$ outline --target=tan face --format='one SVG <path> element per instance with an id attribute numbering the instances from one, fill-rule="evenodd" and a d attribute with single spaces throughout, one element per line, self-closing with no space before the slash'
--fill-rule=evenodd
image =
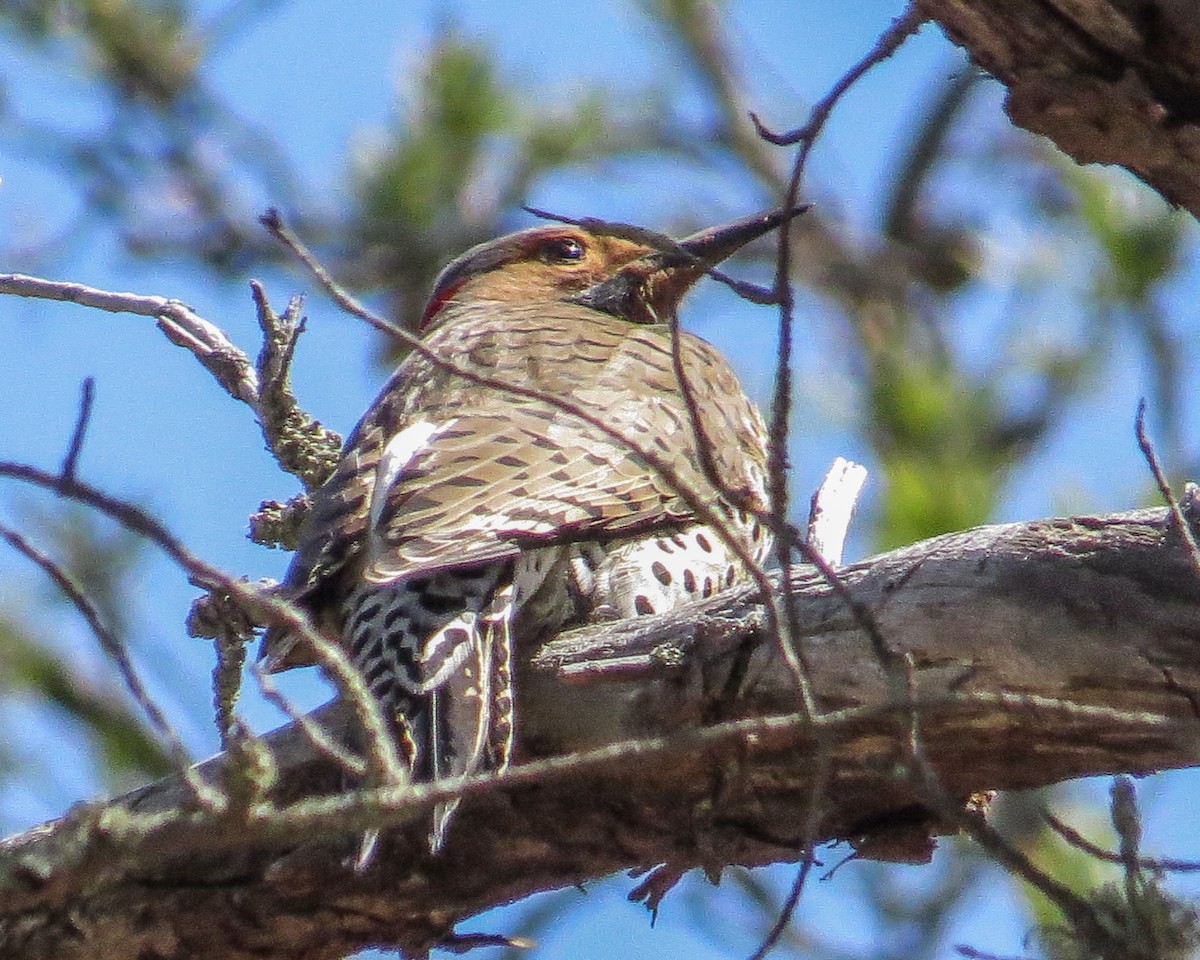
<path id="1" fill-rule="evenodd" d="M 522 231 L 473 248 L 448 266 L 441 274 L 429 302 L 422 325 L 423 332 L 437 325 L 438 316 L 447 304 L 465 299 L 523 303 L 568 299 L 612 276 L 624 267 L 653 252 L 651 248 L 615 237 L 594 235 L 573 226 L 547 226 Z"/>
<path id="2" fill-rule="evenodd" d="M 430 332 L 452 313 L 443 309 L 452 304 L 484 301 L 529 304 L 569 300 L 637 324 L 667 323 L 692 285 L 711 267 L 719 263 L 752 240 L 780 226 L 807 208 L 798 208 L 753 215 L 728 224 L 701 231 L 677 242 L 676 249 L 664 251 L 615 236 L 594 234 L 579 226 L 559 225 L 531 228 L 472 248 L 448 266 L 439 277 L 421 323 L 421 332 Z"/>

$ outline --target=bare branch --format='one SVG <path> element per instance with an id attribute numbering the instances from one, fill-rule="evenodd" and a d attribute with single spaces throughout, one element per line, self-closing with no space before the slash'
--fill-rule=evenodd
<path id="1" fill-rule="evenodd" d="M 822 743 L 816 759 L 816 771 L 807 797 L 808 807 L 805 828 L 805 841 L 802 851 L 801 864 L 788 895 L 776 918 L 775 922 L 749 960 L 764 960 L 767 954 L 777 946 L 791 921 L 798 906 L 808 877 L 816 862 L 816 848 L 819 838 L 820 825 L 831 772 L 831 752 L 827 743 Z"/>
<path id="2" fill-rule="evenodd" d="M 17 274 L 0 274 L 0 294 L 71 302 L 109 312 L 127 313 L 155 318 L 160 329 L 174 343 L 192 353 L 230 395 L 255 408 L 259 387 L 257 375 L 247 356 L 227 339 L 221 330 L 198 315 L 182 301 L 160 297 L 104 291 L 81 284 L 53 281 Z"/>
<path id="3" fill-rule="evenodd" d="M 955 825 L 974 840 L 997 863 L 1012 875 L 1021 879 L 1038 891 L 1060 910 L 1073 927 L 1087 937 L 1089 943 L 1103 944 L 1111 949 L 1115 945 L 1110 931 L 1093 904 L 1035 866 L 1025 853 L 1011 844 L 993 827 L 980 816 L 962 810 L 946 790 L 940 775 L 929 762 L 919 737 L 912 741 L 916 772 L 925 798 L 943 819 Z M 1119 956 L 1121 954 L 1105 951 L 1105 955 Z"/>
<path id="4" fill-rule="evenodd" d="M 827 575 L 836 589 L 837 577 L 832 567 L 814 550 L 799 542 L 789 521 L 789 497 L 788 480 L 790 469 L 787 452 L 791 410 L 794 296 L 791 284 L 791 243 L 789 230 L 779 230 L 773 300 L 779 305 L 779 330 L 773 395 L 769 429 L 768 487 L 771 526 L 775 535 L 776 552 L 784 569 L 790 568 L 794 551 L 798 549 Z M 779 137 L 769 134 L 752 113 L 751 117 L 762 138 L 781 145 L 799 142 L 801 146 L 795 159 L 784 199 L 783 210 L 797 207 L 803 174 L 811 148 L 838 100 L 867 69 L 889 56 L 923 21 L 913 5 L 877 43 L 875 48 L 840 80 L 826 97 L 813 108 L 807 125 L 791 135 Z M 783 597 L 769 597 L 773 618 L 781 624 L 780 644 L 794 651 L 792 658 L 801 663 L 803 655 L 795 646 L 798 635 L 794 604 L 785 578 Z M 883 663 L 890 660 L 889 648 L 881 633 L 873 627 L 870 611 L 852 607 L 876 640 L 876 647 Z"/>
<path id="5" fill-rule="evenodd" d="M 787 451 L 791 412 L 794 294 L 791 283 L 791 231 L 779 230 L 774 287 L 779 313 L 777 356 L 769 432 L 768 486 L 772 525 L 776 538 L 776 550 L 784 570 L 791 567 L 793 552 L 797 549 L 825 575 L 873 640 L 877 655 L 898 680 L 898 662 L 869 610 L 855 603 L 846 591 L 840 589 L 836 572 L 820 553 L 797 539 L 789 521 L 789 465 Z M 768 133 L 752 114 L 752 119 L 764 139 L 781 144 L 800 143 L 784 199 L 783 210 L 797 206 L 802 179 L 811 149 L 838 101 L 868 69 L 889 57 L 924 21 L 914 2 L 879 39 L 873 49 L 841 78 L 828 95 L 814 106 L 806 126 L 780 138 Z M 785 578 L 783 597 L 772 601 L 778 608 L 775 616 L 785 627 L 781 642 L 790 647 L 798 635 L 794 600 L 788 591 L 790 580 Z"/>
<path id="6" fill-rule="evenodd" d="M 521 680 L 522 739 L 532 757 L 501 775 L 329 796 L 344 771 L 294 726 L 265 741 L 279 774 L 268 799 L 280 805 L 221 821 L 179 814 L 180 786 L 170 781 L 4 845 L 17 886 L 0 900 L 0 953 L 17 958 L 50 955 L 79 960 L 63 944 L 86 943 L 89 960 L 128 959 L 146 947 L 145 931 L 187 930 L 195 959 L 246 960 L 256 952 L 290 960 L 339 957 L 366 943 L 389 943 L 415 953 L 444 937 L 447 924 L 493 903 L 630 867 L 754 864 L 794 858 L 806 845 L 808 806 L 797 798 L 821 796 L 819 838 L 854 837 L 913 822 L 915 802 L 941 816 L 970 792 L 1035 785 L 1103 771 L 1157 769 L 1197 762 L 1193 700 L 1164 683 L 1161 667 L 1170 664 L 1180 690 L 1200 686 L 1195 650 L 1200 640 L 1200 589 L 1164 510 L 987 528 L 940 538 L 840 570 L 843 584 L 880 617 L 882 629 L 911 664 L 921 722 L 920 744 L 947 807 L 924 801 L 896 771 L 910 727 L 910 704 L 896 698 L 863 630 L 816 571 L 796 569 L 792 578 L 814 683 L 827 708 L 815 724 L 786 709 L 796 701 L 792 677 L 764 627 L 767 617 L 753 589 L 728 592 L 687 610 L 600 626 L 554 639 L 536 653 Z M 712 691 L 747 641 L 758 649 L 739 718 L 705 727 Z M 420 810 L 439 799 L 462 794 L 462 811 L 436 864 L 429 860 Z M 353 832 L 389 825 L 388 851 L 362 876 L 345 869 Z M 595 673 L 587 685 L 569 681 L 571 663 L 625 661 L 649 650 L 663 651 L 640 672 Z M 822 742 L 829 744 L 831 774 L 826 789 L 813 792 L 813 757 Z M 103 953 L 78 932 L 100 926 L 111 933 Z M 326 710 L 317 721 L 333 735 L 345 729 Z M 223 783 L 221 757 L 201 771 Z M 84 868 L 102 855 L 107 872 L 99 877 Z M 25 864 L 45 864 L 32 880 Z M 9 923 L 35 915 L 45 923 Z"/>
<path id="7" fill-rule="evenodd" d="M 712 455 L 711 445 L 704 432 L 703 421 L 692 387 L 684 368 L 678 318 L 671 316 L 669 325 L 673 373 L 679 386 L 688 414 L 703 473 L 716 490 L 720 491 L 735 508 L 759 515 L 762 510 L 754 491 L 747 489 L 733 490 L 720 474 Z M 784 622 L 779 616 L 777 606 L 772 603 L 770 607 L 779 644 L 793 674 L 805 713 L 812 718 L 817 712 L 812 687 L 801 658 L 791 640 L 783 631 Z M 750 554 L 746 547 L 742 545 L 738 555 L 749 575 L 759 586 L 765 598 L 774 597 L 773 587 L 762 566 Z M 723 516 L 716 515 L 721 524 L 716 529 L 722 540 L 728 544 L 743 544 Z"/>
<path id="8" fill-rule="evenodd" d="M 300 408 L 291 387 L 290 372 L 296 344 L 304 329 L 303 299 L 294 296 L 283 314 L 279 315 L 271 308 L 264 289 L 256 280 L 250 284 L 263 339 L 256 367 L 260 385 L 258 401 L 255 408 L 267 445 L 282 468 L 300 479 L 308 492 L 322 484 L 333 473 L 340 455 L 341 437 Z"/>
<path id="9" fill-rule="evenodd" d="M 251 671 L 258 682 L 265 698 L 283 712 L 305 735 L 317 753 L 329 759 L 355 778 L 362 778 L 367 772 L 366 764 L 341 746 L 334 737 L 309 715 L 303 713 L 279 691 L 270 675 L 256 663 L 251 665 Z"/>
<path id="10" fill-rule="evenodd" d="M 256 415 L 270 451 L 284 470 L 299 477 L 308 489 L 320 484 L 330 471 L 340 448 L 340 438 L 298 407 L 290 388 L 289 372 L 295 341 L 303 327 L 297 320 L 298 302 L 281 318 L 271 312 L 260 284 L 251 283 L 264 338 L 257 367 L 220 329 L 180 301 L 161 297 L 106 291 L 76 283 L 68 283 L 16 274 L 0 274 L 0 294 L 72 302 L 106 311 L 154 317 L 168 340 L 192 353 L 230 396 L 248 405 Z M 81 442 L 90 407 L 90 388 L 85 385 L 84 402 L 71 451 Z M 74 459 L 68 456 L 63 472 L 69 475 L 74 468 Z"/>
<path id="11" fill-rule="evenodd" d="M 216 662 L 213 672 L 213 702 L 217 728 L 221 739 L 222 748 L 229 750 L 231 736 L 237 721 L 234 708 L 241 689 L 242 671 L 245 664 L 246 646 L 249 637 L 224 627 L 215 638 Z"/>

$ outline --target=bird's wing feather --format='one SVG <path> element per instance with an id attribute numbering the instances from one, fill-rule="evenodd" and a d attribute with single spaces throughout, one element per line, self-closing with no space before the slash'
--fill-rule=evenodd
<path id="1" fill-rule="evenodd" d="M 624 531 L 677 522 L 690 512 L 664 480 L 631 456 L 625 446 L 576 418 L 545 405 L 524 403 L 499 414 L 481 412 L 456 416 L 451 425 L 431 431 L 430 439 L 387 484 L 376 487 L 376 522 L 372 528 L 364 575 L 369 581 L 384 582 L 413 572 L 492 561 L 516 555 L 522 544 L 551 543 L 619 534 Z"/>

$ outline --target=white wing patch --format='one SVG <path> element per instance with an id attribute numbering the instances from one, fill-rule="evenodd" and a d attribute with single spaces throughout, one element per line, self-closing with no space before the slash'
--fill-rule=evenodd
<path id="1" fill-rule="evenodd" d="M 421 421 L 404 428 L 389 441 L 382 452 L 377 468 L 375 482 L 372 492 L 370 508 L 370 525 L 372 529 L 377 528 L 392 486 L 403 471 L 423 449 L 438 435 L 453 426 L 457 417 L 442 423 Z"/>

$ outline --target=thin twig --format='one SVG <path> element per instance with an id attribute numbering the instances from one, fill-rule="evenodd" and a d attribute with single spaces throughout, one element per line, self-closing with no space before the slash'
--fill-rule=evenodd
<path id="1" fill-rule="evenodd" d="M 262 336 L 262 345 L 255 365 L 260 385 L 256 414 L 267 445 L 282 468 L 301 480 L 306 491 L 311 492 L 322 484 L 333 473 L 340 458 L 342 438 L 299 407 L 290 383 L 290 372 L 295 350 L 305 322 L 302 316 L 303 298 L 293 296 L 281 316 L 271 308 L 263 285 L 251 280 L 250 287 Z"/>
<path id="2" fill-rule="evenodd" d="M 1141 892 L 1143 878 L 1139 864 L 1142 827 L 1132 782 L 1128 777 L 1118 776 L 1113 779 L 1110 794 L 1110 817 L 1117 835 L 1123 871 L 1124 893 L 1127 907 L 1136 919 L 1140 935 L 1145 938 L 1154 938 L 1154 925 L 1145 914 L 1144 897 Z M 1147 954 L 1153 957 L 1159 955 L 1157 944 L 1150 942 Z"/>
<path id="3" fill-rule="evenodd" d="M 788 480 L 790 471 L 787 452 L 790 429 L 795 298 L 791 283 L 791 231 L 779 230 L 774 288 L 779 310 L 779 330 L 775 379 L 769 427 L 768 487 L 772 527 L 776 538 L 776 553 L 785 572 L 791 569 L 793 551 L 797 549 L 815 566 L 865 630 L 889 677 L 897 678 L 898 657 L 890 648 L 873 614 L 853 597 L 831 564 L 816 550 L 798 538 L 788 520 L 789 506 Z M 912 3 L 903 15 L 880 37 L 873 49 L 837 82 L 831 91 L 813 107 L 805 127 L 781 137 L 770 133 L 752 113 L 751 117 L 761 138 L 778 145 L 800 143 L 784 198 L 784 210 L 797 206 L 803 176 L 812 147 L 839 100 L 868 69 L 888 58 L 925 20 Z M 784 648 L 795 647 L 799 636 L 799 618 L 790 577 L 784 576 L 782 598 L 770 598 L 767 609 L 776 608 L 772 618 L 785 627 L 778 640 Z M 803 657 L 797 648 L 791 656 L 802 662 Z"/>
<path id="4" fill-rule="evenodd" d="M 822 578 L 834 593 L 846 606 L 857 624 L 863 629 L 872 645 L 872 649 L 881 663 L 895 667 L 902 660 L 902 656 L 891 648 L 873 611 L 856 597 L 835 568 L 809 544 L 802 540 L 794 540 L 793 545 L 807 562 L 816 567 Z M 785 587 L 790 584 L 790 578 L 784 578 Z M 796 528 L 788 526 L 791 532 Z"/>
<path id="5" fill-rule="evenodd" d="M 831 90 L 811 109 L 809 119 L 803 126 L 786 133 L 773 133 L 762 124 L 755 114 L 750 115 L 759 136 L 777 146 L 786 146 L 801 143 L 805 149 L 815 141 L 836 104 L 862 76 L 877 64 L 891 57 L 906 40 L 921 27 L 927 18 L 913 2 L 879 38 L 870 52 L 841 77 Z"/>
<path id="6" fill-rule="evenodd" d="M 791 732 L 809 726 L 803 714 L 797 712 L 727 721 L 704 727 L 687 726 L 657 737 L 644 737 L 510 766 L 505 771 L 481 773 L 466 777 L 363 790 L 331 796 L 306 797 L 288 807 L 239 826 L 238 849 L 252 843 L 315 839 L 316 835 L 385 827 L 412 818 L 417 812 L 439 802 L 532 784 L 544 787 L 561 777 L 570 777 L 639 759 L 649 760 L 672 751 L 698 750 L 737 740 Z M 169 810 L 158 813 L 125 817 L 112 823 L 105 841 L 117 844 L 131 855 L 139 849 L 151 850 L 158 863 L 163 855 L 164 834 L 170 834 L 177 849 L 202 848 L 212 851 L 212 829 L 202 822 L 194 835 L 179 820 L 177 811 Z M 1088 716 L 1161 728 L 1164 717 L 1040 698 L 1043 706 L 1062 710 L 1073 716 Z M 854 728 L 895 708 L 885 704 L 827 712 L 818 723 L 834 729 Z M 989 703 L 995 700 L 969 693 L 961 701 L 968 705 L 976 701 Z M 963 814 L 951 803 L 944 816 L 951 822 Z"/>
<path id="7" fill-rule="evenodd" d="M 670 342 L 672 367 L 689 419 L 702 472 L 707 480 L 735 508 L 758 514 L 762 508 L 760 499 L 753 490 L 746 487 L 735 489 L 730 486 L 728 477 L 722 475 L 713 456 L 714 447 L 704 428 L 704 421 L 691 381 L 686 372 L 682 349 L 682 330 L 677 316 L 671 315 L 667 322 Z"/>
<path id="8" fill-rule="evenodd" d="M 993 860 L 1014 876 L 1023 880 L 1041 893 L 1060 910 L 1069 923 L 1092 944 L 1115 946 L 1109 929 L 1093 904 L 1035 866 L 1025 853 L 1011 844 L 980 815 L 964 811 L 946 791 L 924 752 L 919 737 L 910 741 L 911 765 L 923 790 L 924 799 L 940 817 L 971 837 Z"/>
<path id="9" fill-rule="evenodd" d="M 1106 849 L 1089 840 L 1078 831 L 1058 818 L 1047 809 L 1042 809 L 1040 814 L 1050 828 L 1068 844 L 1099 860 L 1114 864 L 1124 863 L 1125 859 L 1121 853 Z M 1200 862 L 1167 858 L 1159 858 L 1140 856 L 1137 860 L 1137 866 L 1141 869 L 1159 872 L 1179 872 L 1183 873 L 1200 872 Z"/>
<path id="10" fill-rule="evenodd" d="M 74 478 L 93 408 L 95 388 L 94 378 L 89 376 L 82 380 L 79 410 L 69 446 L 60 471 L 61 476 L 68 479 Z"/>
<path id="11" fill-rule="evenodd" d="M 1160 912 L 1161 904 L 1153 881 L 1148 881 L 1141 867 L 1141 843 L 1143 828 L 1133 780 L 1127 775 L 1114 776 L 1110 791 L 1111 804 L 1110 813 L 1112 824 L 1117 834 L 1122 864 L 1125 906 L 1132 922 L 1126 921 L 1126 937 L 1138 942 L 1145 957 L 1161 957 L 1172 951 L 1163 950 L 1163 936 L 1176 940 L 1180 931 L 1168 932 L 1164 930 Z"/>
<path id="12" fill-rule="evenodd" d="M 222 749 L 229 750 L 234 729 L 238 722 L 234 710 L 235 705 L 241 690 L 242 670 L 245 664 L 247 637 L 223 624 L 214 640 L 216 662 L 213 672 L 213 706 Z"/>
<path id="13" fill-rule="evenodd" d="M 758 515 L 762 510 L 752 490 L 733 490 L 721 474 L 713 458 L 712 447 L 705 433 L 701 413 L 683 362 L 681 332 L 678 318 L 672 314 L 668 322 L 673 372 L 687 410 L 702 470 L 707 479 L 730 503 L 734 509 L 748 510 Z M 784 641 L 782 633 L 774 632 L 776 642 L 797 685 L 803 710 L 811 719 L 818 713 L 811 679 L 801 657 L 793 645 Z M 717 532 L 729 543 L 738 539 L 722 516 L 722 528 Z M 756 562 L 751 575 L 756 579 L 766 579 L 762 566 Z M 774 602 L 776 592 L 763 594 L 769 608 Z"/>
<path id="14" fill-rule="evenodd" d="M 268 797 L 273 787 L 277 784 L 279 771 L 276 759 L 264 738 L 252 733 L 240 718 L 233 717 L 226 732 L 224 753 L 226 762 L 221 772 L 221 779 L 229 800 L 228 819 L 243 822 L 253 816 L 258 816 L 271 807 Z"/>
<path id="15" fill-rule="evenodd" d="M 665 26 L 676 31 L 686 53 L 690 56 L 692 69 L 711 92 L 710 100 L 719 112 L 719 124 L 712 137 L 721 147 L 732 150 L 750 169 L 769 190 L 781 189 L 785 173 L 777 159 L 777 152 L 746 126 L 745 119 L 748 112 L 737 69 L 742 58 L 734 53 L 723 29 L 733 22 L 719 4 L 700 3 L 670 6 L 677 14 L 665 18 Z"/>
<path id="16" fill-rule="evenodd" d="M 114 663 L 130 695 L 165 742 L 168 753 L 178 767 L 198 806 L 207 810 L 220 810 L 225 802 L 222 794 L 203 782 L 191 767 L 191 759 L 175 729 L 142 682 L 124 645 L 106 625 L 99 611 L 72 576 L 56 562 L 15 530 L 0 523 L 0 536 L 15 549 L 41 568 L 82 616 L 104 651 Z"/>
<path id="17" fill-rule="evenodd" d="M 332 735 L 290 701 L 275 685 L 270 675 L 263 670 L 256 662 L 250 666 L 252 674 L 258 682 L 264 697 L 292 720 L 302 732 L 316 751 L 353 776 L 362 777 L 366 772 L 366 764 L 359 758 L 338 744 Z"/>
<path id="18" fill-rule="evenodd" d="M 21 534 L 5 525 L 0 524 L 0 535 L 15 549 L 42 569 L 83 617 L 104 651 L 115 664 L 130 695 L 165 741 L 174 761 L 182 767 L 190 765 L 192 761 L 173 727 L 140 679 L 124 645 L 104 623 L 100 612 L 69 573 Z"/>
<path id="19" fill-rule="evenodd" d="M 1188 554 L 1194 570 L 1200 577 L 1200 547 L 1184 514 L 1166 478 L 1153 446 L 1147 434 L 1145 421 L 1147 406 L 1146 401 L 1143 397 L 1139 402 L 1135 422 L 1135 433 L 1139 447 L 1151 471 L 1159 490 L 1167 505 L 1172 518 L 1188 549 Z"/>
<path id="20" fill-rule="evenodd" d="M 284 470 L 297 476 L 311 489 L 329 457 L 329 450 L 336 452 L 341 440 L 298 407 L 290 391 L 280 390 L 264 398 L 262 381 L 248 355 L 230 341 L 223 331 L 177 299 L 104 290 L 77 283 L 55 281 L 18 274 L 0 274 L 0 294 L 75 303 L 113 313 L 125 313 L 156 318 L 158 327 L 172 343 L 189 351 L 230 396 L 248 405 L 258 419 L 270 451 Z M 277 383 L 286 381 L 286 365 L 290 360 L 290 348 L 285 348 L 275 369 Z M 269 328 L 261 314 L 259 322 L 264 324 L 264 352 L 282 332 Z M 262 287 L 252 283 L 257 303 Z M 302 445 L 311 444 L 312 452 L 306 454 Z"/>
<path id="21" fill-rule="evenodd" d="M 815 863 L 814 851 L 812 847 L 806 847 L 802 861 L 787 897 L 779 910 L 773 925 L 754 952 L 749 956 L 748 960 L 763 960 L 779 943 L 792 920 L 799 903 L 808 877 Z"/>

